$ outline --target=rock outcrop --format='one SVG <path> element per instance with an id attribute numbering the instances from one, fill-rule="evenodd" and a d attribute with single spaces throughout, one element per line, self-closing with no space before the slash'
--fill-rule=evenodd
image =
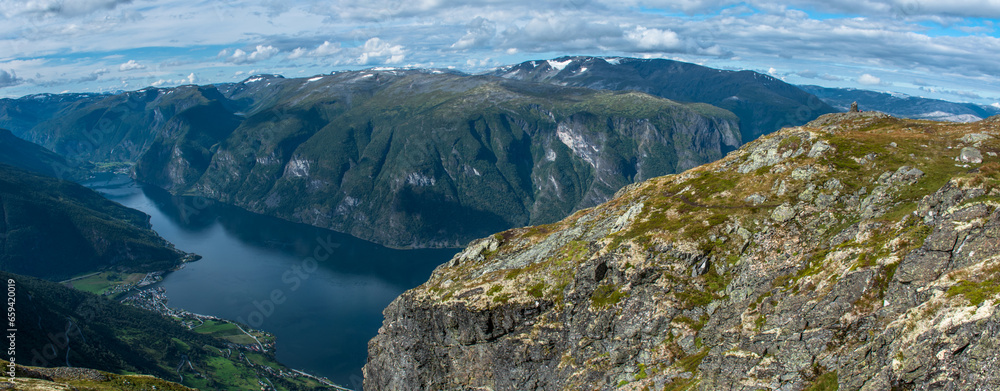
<path id="1" fill-rule="evenodd" d="M 805 126 L 785 129 L 751 143 L 714 163 L 627 187 L 606 204 L 580 211 L 558 223 L 506 231 L 477 241 L 435 271 L 428 282 L 399 296 L 385 311 L 385 323 L 369 345 L 369 360 L 365 368 L 365 390 L 576 390 L 580 389 L 821 390 L 980 390 L 1000 388 L 1000 164 L 1000 120 L 955 124 L 899 120 L 877 112 L 827 115 Z M 962 150 L 974 143 L 983 156 L 981 164 L 961 159 Z"/>

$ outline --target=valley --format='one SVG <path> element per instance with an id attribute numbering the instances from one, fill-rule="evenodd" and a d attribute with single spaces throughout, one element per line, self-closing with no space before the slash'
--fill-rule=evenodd
<path id="1" fill-rule="evenodd" d="M 666 59 L 572 56 L 500 66 L 475 75 L 448 69 L 373 68 L 294 78 L 259 73 L 236 82 L 145 89 L 103 94 L 37 94 L 0 103 L 0 145 L 0 274 L 16 280 L 30 298 L 21 311 L 39 324 L 26 328 L 18 363 L 51 368 L 21 368 L 22 385 L 54 381 L 111 390 L 118 381 L 175 389 L 348 390 L 489 389 L 837 389 L 929 389 L 942 382 L 962 382 L 958 389 L 1000 387 L 993 335 L 998 329 L 996 273 L 999 129 L 991 107 L 853 90 L 791 85 L 767 73 L 710 68 Z M 864 99 L 861 113 L 834 113 L 854 99 Z M 909 115 L 964 123 L 895 118 L 873 107 Z"/>

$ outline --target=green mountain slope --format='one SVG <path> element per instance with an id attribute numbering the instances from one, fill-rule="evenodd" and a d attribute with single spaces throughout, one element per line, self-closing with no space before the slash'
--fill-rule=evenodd
<path id="1" fill-rule="evenodd" d="M 68 181 L 37 175 L 0 163 L 0 270 L 55 280 L 100 270 L 113 270 L 143 272 L 169 269 L 179 264 L 185 255 L 150 230 L 148 216 L 108 200 L 92 190 Z"/>
<path id="2" fill-rule="evenodd" d="M 0 128 L 0 164 L 5 164 L 17 167 L 43 175 L 63 179 L 80 180 L 85 178 L 85 174 L 77 165 L 69 163 L 65 158 L 38 145 L 21 139 L 15 136 L 8 130 Z"/>
<path id="3" fill-rule="evenodd" d="M 365 389 L 663 389 L 672 390 L 847 389 L 856 390 L 997 389 L 1000 385 L 1000 361 L 997 354 L 1000 314 L 1000 117 L 964 124 L 895 119 L 879 112 L 826 115 L 804 126 L 786 129 L 759 139 L 713 163 L 627 187 L 608 203 L 581 211 L 558 223 L 507 231 L 476 241 L 433 273 L 428 282 L 400 296 L 386 310 L 381 333 L 370 342 Z"/>
<path id="4" fill-rule="evenodd" d="M 333 229 L 392 246 L 454 246 L 496 230 L 538 222 L 552 222 L 577 209 L 601 203 L 618 189 L 632 181 L 677 171 L 718 158 L 739 144 L 732 114 L 706 105 L 683 105 L 642 94 L 599 92 L 481 77 L 415 72 L 348 72 L 311 81 L 287 81 L 281 101 L 251 113 L 229 137 L 219 139 L 210 165 L 195 182 L 149 175 L 145 167 L 165 167 L 171 173 L 192 172 L 196 162 L 169 152 L 188 142 L 182 134 L 159 150 L 154 149 L 138 164 L 135 175 L 165 188 L 202 194 L 258 212 Z"/>
<path id="5" fill-rule="evenodd" d="M 16 295 L 16 363 L 24 365 L 47 367 L 81 367 L 119 374 L 144 374 L 204 390 L 238 390 L 259 389 L 266 384 L 280 390 L 332 389 L 312 379 L 297 374 L 275 362 L 272 353 L 262 353 L 239 347 L 225 340 L 192 331 L 177 322 L 150 311 L 125 305 L 46 281 L 0 271 L 0 281 L 12 280 Z M 89 387 L 101 386 L 82 384 Z"/>
<path id="6" fill-rule="evenodd" d="M 175 131 L 175 127 L 183 123 L 183 118 L 176 118 L 178 114 L 198 105 L 208 105 L 213 102 L 225 104 L 230 114 L 244 109 L 246 105 L 244 101 L 226 99 L 215 86 L 181 86 L 176 88 L 164 89 L 150 88 L 118 94 L 77 94 L 28 96 L 20 99 L 0 99 L 0 127 L 8 128 L 17 136 L 45 147 L 63 156 L 71 163 L 82 164 L 89 162 L 134 162 L 147 151 L 157 135 Z"/>
<path id="7" fill-rule="evenodd" d="M 682 104 L 636 92 L 618 93 L 435 71 L 405 70 L 372 70 L 296 79 L 258 75 L 241 83 L 142 90 L 115 95 L 39 96 L 0 101 L 0 125 L 10 126 L 15 134 L 41 144 L 75 161 L 135 161 L 135 178 L 176 192 L 203 195 L 261 213 L 333 229 L 395 247 L 455 246 L 491 232 L 525 224 L 553 222 L 578 209 L 602 203 L 619 188 L 635 181 L 682 170 L 719 158 L 742 143 L 734 114 L 705 104 Z M 42 113 L 46 101 L 58 115 Z"/>
<path id="8" fill-rule="evenodd" d="M 661 59 L 562 57 L 546 61 L 530 61 L 498 68 L 490 74 L 507 78 L 552 83 L 561 85 L 612 90 L 635 90 L 681 102 L 703 102 L 731 111 L 740 118 L 740 127 L 743 141 L 748 142 L 786 126 L 801 125 L 823 114 L 835 112 L 836 110 L 808 92 L 770 76 L 751 71 L 734 71 L 714 69 L 689 63 Z"/>

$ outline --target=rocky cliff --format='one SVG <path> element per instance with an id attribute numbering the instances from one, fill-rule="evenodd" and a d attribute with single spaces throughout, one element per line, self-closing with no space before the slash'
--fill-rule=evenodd
<path id="1" fill-rule="evenodd" d="M 160 137 L 136 167 L 136 175 L 171 190 L 193 192 L 262 213 L 333 229 L 380 243 L 399 247 L 460 246 L 475 238 L 512 227 L 557 221 L 578 209 L 603 203 L 620 188 L 637 180 L 680 171 L 719 158 L 740 145 L 737 120 L 730 112 L 702 104 L 681 104 L 640 93 L 614 93 L 480 77 L 410 71 L 370 71 L 287 81 L 280 101 L 248 114 L 236 129 L 213 141 L 202 132 L 178 133 L 177 137 Z M 192 134 L 208 141 L 189 141 Z"/>
<path id="2" fill-rule="evenodd" d="M 895 119 L 880 113 L 830 114 L 801 127 L 788 128 L 753 142 L 714 163 L 629 186 L 605 204 L 578 212 L 558 223 L 506 231 L 477 241 L 436 270 L 426 283 L 401 295 L 385 311 L 385 323 L 369 345 L 369 361 L 365 368 L 365 390 L 468 389 L 527 390 L 627 389 L 776 390 L 861 390 L 1000 389 L 1000 310 L 1000 125 L 1000 116 L 966 125 Z"/>

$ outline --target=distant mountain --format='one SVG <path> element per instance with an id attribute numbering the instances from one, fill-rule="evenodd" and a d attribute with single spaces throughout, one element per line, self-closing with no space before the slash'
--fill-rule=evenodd
<path id="1" fill-rule="evenodd" d="M 0 116 L 0 126 L 11 126 L 14 133 L 64 154 L 94 161 L 134 161 L 136 179 L 179 193 L 200 194 L 258 212 L 332 229 L 392 246 L 456 246 L 494 231 L 527 224 L 556 221 L 578 209 L 599 204 L 633 181 L 675 172 L 717 159 L 742 144 L 735 114 L 706 104 L 683 104 L 641 93 L 603 91 L 431 70 L 369 70 L 298 79 L 259 75 L 239 83 L 144 90 L 117 95 L 79 96 L 74 104 L 59 96 L 31 97 L 18 100 L 0 100 L 0 111 L 30 117 L 41 101 L 51 100 L 58 114 L 27 128 L 28 121 Z"/>
<path id="2" fill-rule="evenodd" d="M 729 71 L 710 68 L 688 63 L 662 59 L 562 57 L 545 61 L 530 61 L 498 68 L 488 74 L 512 79 L 554 83 L 561 85 L 614 90 L 635 90 L 677 101 L 708 103 L 733 112 L 740 118 L 740 126 L 743 142 L 748 142 L 786 126 L 801 125 L 823 114 L 832 113 L 836 110 L 807 92 L 770 76 L 751 71 Z"/>
<path id="3" fill-rule="evenodd" d="M 264 381 L 273 386 L 272 390 L 300 390 L 333 389 L 295 374 L 289 369 L 274 361 L 273 355 L 240 349 L 225 340 L 192 331 L 175 321 L 154 312 L 126 305 L 55 283 L 1 271 L 0 278 L 6 285 L 12 279 L 16 296 L 16 364 L 40 367 L 75 367 L 40 371 L 42 376 L 23 374 L 18 378 L 30 378 L 79 380 L 74 374 L 90 374 L 92 383 L 75 384 L 85 390 L 146 390 L 187 388 L 148 379 L 128 387 L 115 387 L 100 381 L 105 376 L 85 368 L 120 374 L 144 374 L 203 390 L 238 390 L 259 389 Z M 254 366 L 268 366 L 270 370 L 258 370 Z M 260 372 L 268 373 L 267 379 L 261 379 Z M 122 382 L 136 379 L 120 378 Z"/>
<path id="4" fill-rule="evenodd" d="M 86 174 L 83 170 L 79 169 L 79 165 L 68 162 L 65 158 L 38 145 L 21 139 L 15 136 L 8 130 L 0 128 L 0 163 L 22 168 L 42 175 L 64 179 L 72 179 L 79 180 L 84 179 Z"/>
<path id="5" fill-rule="evenodd" d="M 960 103 L 896 94 L 849 88 L 829 88 L 810 85 L 798 86 L 804 90 L 817 96 L 824 101 L 842 111 L 848 110 L 852 102 L 857 102 L 862 111 L 878 111 L 902 118 L 923 119 L 954 122 L 973 122 L 996 115 L 1000 115 L 1000 107 L 981 105 L 970 103 Z"/>
<path id="6" fill-rule="evenodd" d="M 0 126 L 9 129 L 16 136 L 41 145 L 63 156 L 73 164 L 82 164 L 88 162 L 134 162 L 145 152 L 158 134 L 170 133 L 184 122 L 184 118 L 175 118 L 177 114 L 193 107 L 211 102 L 227 104 L 226 115 L 243 110 L 247 105 L 227 99 L 214 87 L 182 86 L 169 89 L 158 89 L 152 88 L 115 95 L 103 94 L 51 94 L 33 95 L 18 99 L 0 99 Z"/>
<path id="7" fill-rule="evenodd" d="M 71 182 L 37 175 L 8 165 L 0 164 L 0 262 L 0 270 L 55 280 L 98 270 L 151 271 L 168 269 L 180 263 L 185 254 L 177 250 L 151 230 L 147 215 L 112 202 L 92 190 Z"/>

